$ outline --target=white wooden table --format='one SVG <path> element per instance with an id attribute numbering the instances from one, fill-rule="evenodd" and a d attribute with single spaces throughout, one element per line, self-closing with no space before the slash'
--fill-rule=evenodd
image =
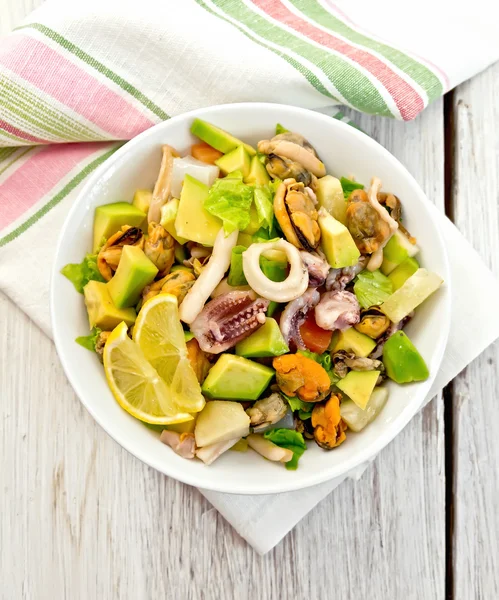
<path id="1" fill-rule="evenodd" d="M 194 489 L 160 475 L 125 452 L 97 426 L 73 393 L 62 371 L 53 345 L 8 298 L 0 294 L 0 599 L 128 599 L 169 598 L 181 600 L 283 599 L 424 600 L 495 600 L 499 598 L 499 443 L 499 345 L 490 348 L 424 409 L 378 458 L 358 483 L 347 482 L 329 496 L 268 555 L 260 558 Z M 432 105 L 420 118 L 407 124 L 356 115 L 357 122 L 404 163 L 436 204 L 445 209 L 494 271 L 499 275 L 499 143 L 496 132 L 499 121 L 499 64 Z M 43 0 L 0 0 L 0 33 L 6 33 Z"/>

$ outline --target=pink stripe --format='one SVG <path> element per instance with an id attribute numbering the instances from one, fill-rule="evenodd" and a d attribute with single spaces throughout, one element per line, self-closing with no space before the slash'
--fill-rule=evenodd
<path id="1" fill-rule="evenodd" d="M 326 47 L 341 53 L 360 65 L 380 81 L 392 97 L 404 120 L 414 119 L 424 108 L 424 101 L 412 86 L 375 56 L 366 51 L 354 47 L 333 35 L 325 32 L 291 12 L 280 0 L 252 0 L 252 2 L 271 17 L 290 27 L 314 41 Z"/>
<path id="2" fill-rule="evenodd" d="M 44 196 L 58 184 L 60 180 L 83 160 L 103 147 L 102 143 L 93 142 L 89 143 L 62 144 L 44 147 L 34 154 L 7 179 L 0 186 L 0 230 L 17 220 L 21 215 L 30 209 Z"/>
<path id="3" fill-rule="evenodd" d="M 3 42 L 0 63 L 41 90 L 55 98 L 105 131 L 114 139 L 129 139 L 155 124 L 123 98 L 93 76 L 42 42 L 19 33 L 8 38 Z"/>
<path id="4" fill-rule="evenodd" d="M 16 136 L 21 138 L 27 141 L 30 141 L 39 144 L 44 144 L 49 143 L 48 141 L 34 136 L 25 132 L 21 130 L 9 123 L 1 119 L 0 120 L 0 128 L 9 133 Z"/>
<path id="5" fill-rule="evenodd" d="M 374 40 L 377 36 L 367 29 L 358 25 L 342 10 L 330 0 L 325 0 L 328 5 L 346 22 L 348 23 L 359 32 L 363 32 Z M 426 58 L 411 51 L 400 50 L 407 54 L 426 64 L 435 71 L 439 73 L 441 77 L 444 81 L 446 86 L 445 93 L 450 87 L 450 80 L 446 73 L 436 64 Z M 381 41 L 381 43 L 386 43 L 388 45 L 392 45 L 385 42 Z"/>

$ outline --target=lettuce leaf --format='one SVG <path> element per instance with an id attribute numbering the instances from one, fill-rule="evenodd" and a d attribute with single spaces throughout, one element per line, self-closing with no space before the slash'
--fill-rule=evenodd
<path id="1" fill-rule="evenodd" d="M 80 336 L 75 339 L 75 342 L 90 351 L 95 352 L 96 344 L 98 338 L 102 330 L 96 327 L 94 327 L 91 332 L 88 336 Z"/>
<path id="2" fill-rule="evenodd" d="M 247 249 L 245 246 L 239 245 L 240 246 L 235 246 L 232 250 L 230 269 L 228 279 L 227 281 L 229 285 L 236 286 L 247 285 L 247 281 L 244 274 L 243 270 L 242 257 L 242 253 Z"/>
<path id="3" fill-rule="evenodd" d="M 378 270 L 371 272 L 364 269 L 356 278 L 354 286 L 354 292 L 362 308 L 366 309 L 376 305 L 381 305 L 393 292 L 393 286 L 391 280 Z"/>
<path id="4" fill-rule="evenodd" d="M 340 180 L 340 182 L 342 187 L 345 200 L 347 200 L 353 190 L 358 189 L 364 189 L 364 185 L 360 184 L 356 182 L 343 177 Z"/>
<path id="5" fill-rule="evenodd" d="M 274 429 L 264 432 L 264 437 L 280 447 L 292 450 L 294 455 L 291 461 L 285 463 L 286 469 L 291 470 L 297 470 L 299 459 L 307 448 L 307 446 L 302 434 L 293 430 L 285 429 Z"/>
<path id="6" fill-rule="evenodd" d="M 253 187 L 246 184 L 238 177 L 234 177 L 232 175 L 221 179 L 217 179 L 210 189 L 207 197 L 204 203 L 204 208 L 213 215 L 220 218 L 223 222 L 224 231 L 227 236 L 235 230 L 243 231 L 249 224 L 250 220 L 250 209 L 253 199 Z"/>
<path id="7" fill-rule="evenodd" d="M 287 278 L 288 274 L 288 262 L 275 261 L 262 256 L 260 258 L 260 266 L 262 271 L 266 277 L 272 281 L 277 282 L 283 282 Z"/>
<path id="8" fill-rule="evenodd" d="M 289 132 L 284 126 L 277 122 L 275 132 L 276 130 L 276 135 Z"/>
<path id="9" fill-rule="evenodd" d="M 254 190 L 254 200 L 259 220 L 260 228 L 270 231 L 273 226 L 274 217 L 273 204 L 273 195 L 269 186 L 257 186 Z"/>
<path id="10" fill-rule="evenodd" d="M 94 280 L 102 282 L 105 281 L 98 269 L 97 264 L 97 254 L 87 254 L 81 264 L 68 264 L 61 269 L 61 273 L 71 281 L 78 292 L 83 294 L 83 289 L 90 280 Z"/>

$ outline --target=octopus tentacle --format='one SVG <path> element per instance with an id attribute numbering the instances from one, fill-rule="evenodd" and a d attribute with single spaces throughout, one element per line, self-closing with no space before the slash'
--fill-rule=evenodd
<path id="1" fill-rule="evenodd" d="M 300 333 L 300 327 L 305 321 L 309 312 L 319 303 L 320 295 L 318 291 L 313 288 L 309 288 L 302 296 L 288 303 L 281 316 L 280 323 L 281 333 L 289 347 L 290 342 L 294 343 L 298 349 L 307 349 Z"/>
<path id="2" fill-rule="evenodd" d="M 270 301 L 263 298 L 257 298 L 252 291 L 236 291 L 223 294 L 208 302 L 204 308 L 191 325 L 191 330 L 203 351 L 215 354 L 222 352 L 232 347 L 237 343 L 250 335 L 265 322 L 265 315 Z"/>

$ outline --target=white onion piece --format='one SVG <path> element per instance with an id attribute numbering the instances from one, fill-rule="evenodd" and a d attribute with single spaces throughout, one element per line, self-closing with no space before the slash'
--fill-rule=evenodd
<path id="1" fill-rule="evenodd" d="M 258 434 L 251 434 L 246 438 L 249 446 L 258 453 L 269 460 L 280 462 L 289 462 L 293 457 L 293 452 L 288 449 L 282 448 Z"/>
<path id="2" fill-rule="evenodd" d="M 203 461 L 207 465 L 211 464 L 225 452 L 237 443 L 241 438 L 239 437 L 225 441 L 219 442 L 200 448 L 196 449 L 196 457 Z"/>
<path id="3" fill-rule="evenodd" d="M 179 311 L 179 316 L 182 321 L 191 324 L 202 310 L 211 293 L 221 281 L 230 265 L 232 250 L 237 242 L 239 231 L 236 230 L 226 237 L 222 226 L 217 235 L 212 254 L 207 264 L 203 269 L 199 277 L 189 291 L 180 306 Z"/>
<path id="4" fill-rule="evenodd" d="M 185 175 L 189 175 L 204 184 L 210 187 L 218 177 L 219 173 L 219 167 L 205 163 L 190 156 L 182 158 L 175 158 L 173 161 L 171 188 L 172 197 L 179 198 L 180 196 Z"/>
<path id="5" fill-rule="evenodd" d="M 381 266 L 383 259 L 383 249 L 398 228 L 398 223 L 393 219 L 385 208 L 378 202 L 377 195 L 381 189 L 382 183 L 380 179 L 376 177 L 371 180 L 371 185 L 368 191 L 368 196 L 369 202 L 378 213 L 381 219 L 387 223 L 390 229 L 390 235 L 371 256 L 366 268 L 370 271 L 376 270 Z"/>
<path id="6" fill-rule="evenodd" d="M 281 239 L 278 241 L 253 244 L 242 253 L 244 274 L 249 285 L 256 293 L 265 298 L 277 302 L 288 302 L 295 299 L 304 293 L 308 286 L 309 279 L 308 271 L 304 265 L 298 249 L 287 241 Z M 265 276 L 260 267 L 259 261 L 261 254 L 270 249 L 283 251 L 286 255 L 290 265 L 290 272 L 287 278 L 282 282 L 273 282 Z"/>

